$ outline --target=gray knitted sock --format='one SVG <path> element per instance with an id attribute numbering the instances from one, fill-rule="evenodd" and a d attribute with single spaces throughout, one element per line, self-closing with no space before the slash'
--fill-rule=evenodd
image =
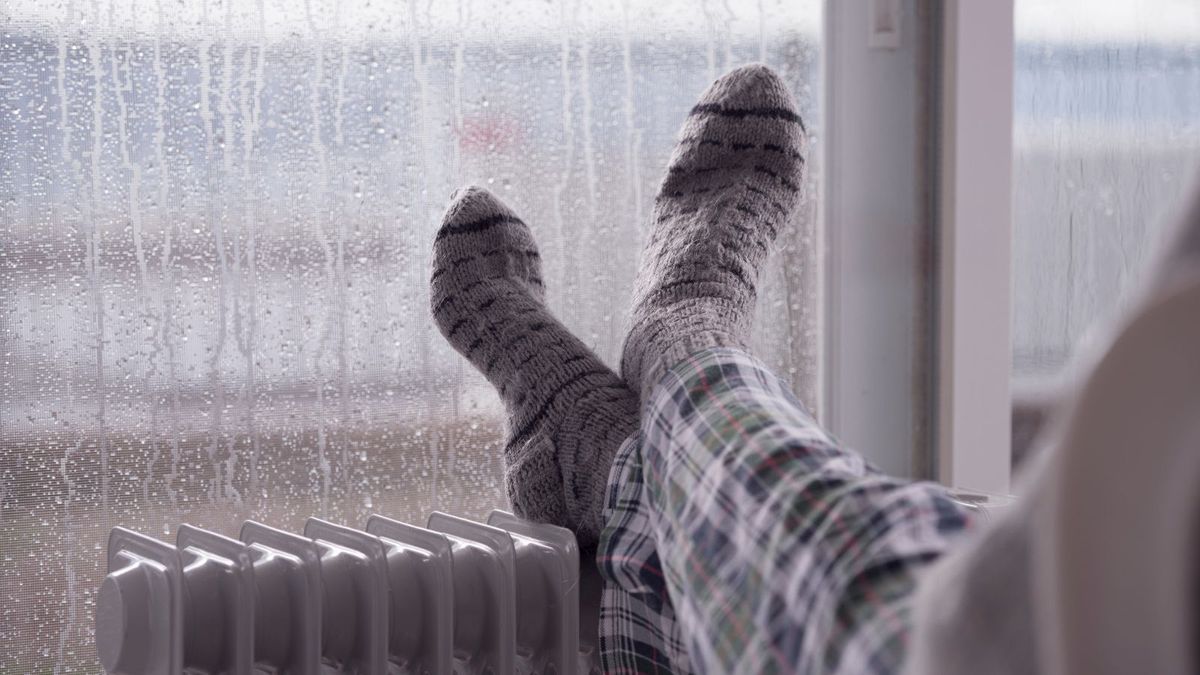
<path id="1" fill-rule="evenodd" d="M 487 190 L 472 187 L 456 192 L 435 239 L 431 285 L 432 312 L 439 329 L 455 349 L 472 363 L 498 390 L 507 412 L 506 489 L 514 511 L 525 518 L 574 528 L 583 547 L 595 543 L 602 524 L 603 493 L 615 451 L 638 427 L 637 395 L 590 350 L 553 317 L 543 303 L 544 292 L 538 250 L 528 226 Z"/>
<path id="2" fill-rule="evenodd" d="M 641 261 L 635 289 L 631 328 L 622 351 L 622 374 L 631 387 L 640 388 L 643 401 L 668 369 L 693 352 L 714 347 L 744 348 L 749 334 L 759 270 L 780 227 L 785 225 L 799 199 L 804 128 L 791 97 L 779 76 L 763 65 L 751 65 L 734 70 L 716 81 L 702 96 L 684 124 L 668 172 L 657 197 L 652 228 Z"/>

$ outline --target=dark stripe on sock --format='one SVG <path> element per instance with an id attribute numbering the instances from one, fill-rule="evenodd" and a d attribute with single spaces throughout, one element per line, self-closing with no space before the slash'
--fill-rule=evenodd
<path id="1" fill-rule="evenodd" d="M 739 211 L 745 213 L 755 218 L 759 218 L 759 213 L 748 206 L 743 204 L 739 204 L 734 207 Z"/>
<path id="2" fill-rule="evenodd" d="M 737 171 L 742 169 L 743 165 L 717 166 L 713 166 L 694 168 L 682 168 L 676 165 L 668 168 L 668 174 L 681 175 L 700 175 L 720 171 Z M 683 196 L 680 192 L 678 196 Z"/>
<path id="3" fill-rule="evenodd" d="M 469 345 L 467 346 L 466 350 L 468 354 L 467 358 L 470 360 L 470 357 L 474 352 L 483 342 L 483 337 L 479 336 Z"/>
<path id="4" fill-rule="evenodd" d="M 475 281 L 463 288 L 460 292 L 465 295 L 479 286 L 488 284 L 494 281 L 500 280 L 505 278 L 504 274 L 496 276 L 482 278 Z"/>
<path id="5" fill-rule="evenodd" d="M 487 258 L 508 253 L 518 256 L 533 257 L 535 258 L 540 257 L 538 252 L 536 250 L 528 249 L 519 249 L 508 247 L 502 247 L 504 248 L 494 249 L 480 254 L 480 257 Z"/>
<path id="6" fill-rule="evenodd" d="M 485 377 L 490 376 L 496 364 L 499 360 L 501 358 L 502 352 L 497 352 L 489 361 L 486 365 L 484 372 Z"/>
<path id="7" fill-rule="evenodd" d="M 483 231 L 505 224 L 519 224 L 524 225 L 523 221 L 511 215 L 500 214 L 473 221 L 445 225 L 440 229 L 435 238 L 435 243 L 448 236 Z"/>
<path id="8" fill-rule="evenodd" d="M 463 318 L 456 322 L 447 333 L 445 337 L 446 337 L 447 341 L 451 341 L 453 337 L 461 327 L 467 323 L 467 319 Z"/>
<path id="9" fill-rule="evenodd" d="M 614 395 L 605 398 L 587 412 L 578 428 L 585 432 L 590 430 L 592 421 L 599 417 L 602 422 L 607 422 L 606 427 L 611 427 L 623 420 L 615 420 L 609 407 L 612 404 L 620 401 L 625 398 L 632 396 L 632 392 L 619 380 L 613 384 L 602 384 L 585 393 L 579 400 L 581 402 L 594 392 L 614 392 Z M 586 433 L 581 435 L 586 437 L 590 436 Z"/>
<path id="10" fill-rule="evenodd" d="M 752 149 L 756 147 L 756 145 L 752 143 L 732 143 L 731 148 L 735 151 L 740 151 Z"/>
<path id="11" fill-rule="evenodd" d="M 701 188 L 697 188 L 689 193 L 691 195 L 695 195 L 704 194 L 713 191 L 719 192 L 733 187 L 733 183 L 727 183 L 721 185 Z"/>
<path id="12" fill-rule="evenodd" d="M 493 321 L 485 326 L 498 341 L 501 336 L 507 334 L 514 325 L 520 321 L 521 317 L 527 314 L 540 312 L 543 307 L 535 306 L 520 310 L 503 313 Z M 516 297 L 522 294 L 515 292 L 509 292 L 498 297 L 503 298 Z"/>
<path id="13" fill-rule="evenodd" d="M 773 178 L 777 179 L 779 178 L 779 174 L 773 170 L 767 167 L 760 165 L 756 165 L 753 169 L 757 172 L 763 173 Z"/>
<path id="14" fill-rule="evenodd" d="M 799 124 L 802 130 L 806 131 L 802 118 L 793 111 L 783 108 L 770 107 L 758 108 L 728 108 L 718 104 L 700 104 L 691 109 L 690 116 L 696 116 L 708 114 L 738 119 L 753 117 L 773 119 L 778 119 Z"/>
<path id="15" fill-rule="evenodd" d="M 565 360 L 562 364 L 564 367 L 572 363 L 583 360 L 589 358 L 590 354 L 578 354 Z"/>
<path id="16" fill-rule="evenodd" d="M 500 388 L 501 395 L 503 395 L 511 381 L 512 377 L 518 373 L 524 372 L 524 368 L 533 360 L 566 346 L 566 341 L 559 337 L 552 342 L 541 349 L 535 350 L 515 365 L 510 373 Z M 584 354 L 568 358 L 560 364 L 560 367 L 565 367 L 570 364 L 588 357 Z"/>
<path id="17" fill-rule="evenodd" d="M 754 287 L 750 280 L 746 277 L 744 271 L 737 266 L 732 264 L 719 264 L 715 267 L 721 271 L 727 272 L 735 277 L 740 281 L 753 292 Z"/>
<path id="18" fill-rule="evenodd" d="M 780 203 L 776 200 L 770 197 L 769 193 L 757 188 L 748 182 L 743 182 L 744 187 L 751 192 L 766 198 L 769 203 L 783 214 L 787 214 L 787 209 Z"/>
<path id="19" fill-rule="evenodd" d="M 488 277 L 477 280 L 458 291 L 458 295 L 465 296 L 476 288 L 494 281 L 505 279 L 506 275 L 497 275 L 499 276 Z M 456 296 L 448 295 L 432 307 L 432 312 L 435 316 L 444 308 L 445 304 Z M 515 294 L 511 292 L 501 294 L 501 297 L 508 297 Z"/>
<path id="20" fill-rule="evenodd" d="M 680 286 L 694 284 L 709 283 L 721 286 L 725 285 L 725 281 L 721 279 L 702 279 L 690 278 L 665 284 L 655 291 L 655 297 L 666 294 L 671 290 Z M 701 294 L 691 295 L 675 299 L 671 304 L 675 302 L 693 299 L 717 299 L 726 301 L 732 303 L 736 302 L 734 298 L 712 293 L 706 292 Z"/>
<path id="21" fill-rule="evenodd" d="M 528 332 L 524 332 L 514 338 L 503 345 L 499 351 L 501 353 L 509 351 L 518 344 L 524 341 L 531 339 L 532 335 Z"/>
<path id="22" fill-rule="evenodd" d="M 798 192 L 800 188 L 778 173 L 766 167 L 757 164 L 754 168 L 755 172 L 763 173 L 777 180 L 786 188 L 794 192 Z"/>
<path id="23" fill-rule="evenodd" d="M 767 151 L 777 152 L 798 160 L 802 163 L 804 163 L 804 158 L 802 154 L 795 149 L 787 148 L 774 144 L 763 144 L 763 149 Z"/>
<path id="24" fill-rule="evenodd" d="M 504 382 L 500 384 L 500 398 L 504 398 L 504 394 L 508 391 L 513 376 L 524 371 L 524 366 L 527 366 L 533 359 L 545 356 L 546 353 L 552 351 L 554 347 L 563 347 L 563 340 L 558 339 L 552 342 L 541 350 L 536 350 L 526 358 L 521 359 L 521 363 L 514 365 L 508 376 L 504 378 Z M 524 396 L 517 400 L 517 405 L 521 405 Z M 563 365 L 570 363 L 572 359 L 568 359 Z"/>
<path id="25" fill-rule="evenodd" d="M 717 244 L 722 248 L 730 251 L 736 254 L 741 254 L 743 247 L 740 243 L 736 243 L 723 240 Z M 765 254 L 769 250 L 767 245 L 763 242 L 755 238 L 752 242 L 755 246 L 761 249 Z"/>
<path id="26" fill-rule="evenodd" d="M 506 445 L 506 451 L 513 446 L 523 441 L 531 434 L 533 430 L 546 416 L 550 408 L 560 394 L 568 387 L 586 378 L 596 375 L 602 375 L 609 371 L 598 369 L 590 369 L 575 375 L 562 383 L 552 391 L 537 411 L 521 428 Z"/>
<path id="27" fill-rule="evenodd" d="M 542 355 L 540 350 L 536 350 L 531 354 L 523 359 L 521 362 L 519 362 L 514 370 L 514 372 L 518 371 L 525 366 L 531 361 L 536 358 Z"/>

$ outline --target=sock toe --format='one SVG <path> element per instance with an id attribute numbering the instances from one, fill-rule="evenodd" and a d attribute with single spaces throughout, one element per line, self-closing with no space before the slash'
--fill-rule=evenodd
<path id="1" fill-rule="evenodd" d="M 499 216 L 519 220 L 513 212 L 500 200 L 485 188 L 475 185 L 469 185 L 455 189 L 451 195 L 450 200 L 439 236 L 446 230 L 453 231 L 468 222 L 491 216 Z"/>
<path id="2" fill-rule="evenodd" d="M 762 64 L 750 64 L 732 70 L 714 82 L 699 99 L 696 108 L 702 110 L 708 107 L 715 107 L 728 114 L 774 113 L 782 117 L 799 119 L 794 100 L 782 79 L 770 68 Z"/>
<path id="3" fill-rule="evenodd" d="M 479 293 L 494 294 L 496 290 L 509 287 L 527 293 L 540 302 L 544 295 L 539 251 L 529 227 L 503 202 L 483 188 L 472 186 L 456 190 L 435 238 L 431 278 L 431 303 L 435 318 L 445 334 L 446 311 L 452 304 L 478 299 Z"/>

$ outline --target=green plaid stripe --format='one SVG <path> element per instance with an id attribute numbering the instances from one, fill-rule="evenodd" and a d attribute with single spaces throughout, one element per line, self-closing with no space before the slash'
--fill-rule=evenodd
<path id="1" fill-rule="evenodd" d="M 697 353 L 675 367 L 660 383 L 643 419 L 641 448 L 628 448 L 626 467 L 639 461 L 635 488 L 620 484 L 621 474 L 614 468 L 608 524 L 599 560 L 615 591 L 625 586 L 646 591 L 646 568 L 659 565 L 665 580 L 667 604 L 686 643 L 690 666 L 698 672 L 894 673 L 901 669 L 910 623 L 910 599 L 917 573 L 946 550 L 969 523 L 966 513 L 937 484 L 904 482 L 881 474 L 823 432 L 785 385 L 754 359 L 738 351 L 721 349 Z"/>

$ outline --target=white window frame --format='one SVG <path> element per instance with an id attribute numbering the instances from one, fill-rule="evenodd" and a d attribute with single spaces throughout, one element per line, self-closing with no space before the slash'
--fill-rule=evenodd
<path id="1" fill-rule="evenodd" d="M 822 420 L 842 439 L 890 474 L 937 479 L 950 486 L 995 493 L 1008 493 L 1011 467 L 1011 245 L 1013 0 L 900 0 L 828 0 L 825 6 L 824 114 L 824 190 L 820 223 L 823 243 Z M 899 40 L 877 40 L 875 11 L 899 10 Z M 915 326 L 912 310 L 925 306 L 933 323 L 923 335 Z M 919 240 L 933 247 L 930 266 L 916 251 Z M 932 297 L 925 297 L 921 279 L 933 274 Z M 925 363 L 916 355 L 932 340 L 934 347 Z"/>
<path id="2" fill-rule="evenodd" d="M 1012 392 L 1011 294 L 1014 30 L 1014 0 L 947 0 L 943 20 L 942 128 L 939 217 L 941 236 L 938 416 L 937 479 L 951 485 L 996 493 L 1009 492 L 1011 467 Z"/>

